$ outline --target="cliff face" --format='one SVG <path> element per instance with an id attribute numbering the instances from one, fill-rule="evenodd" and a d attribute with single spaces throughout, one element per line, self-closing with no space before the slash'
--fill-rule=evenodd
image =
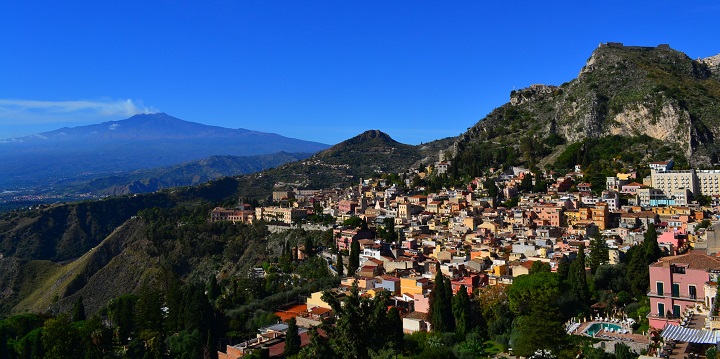
<path id="1" fill-rule="evenodd" d="M 559 86 L 534 85 L 511 93 L 510 102 L 496 109 L 457 140 L 462 148 L 478 142 L 489 141 L 518 151 L 521 161 L 529 159 L 522 153 L 523 141 L 533 139 L 542 143 L 550 136 L 560 136 L 568 143 L 579 142 L 586 138 L 596 138 L 614 135 L 631 136 L 646 135 L 671 146 L 685 156 L 693 166 L 708 166 L 717 162 L 718 150 L 715 140 L 720 134 L 720 77 L 712 70 L 717 67 L 712 58 L 695 61 L 663 44 L 657 47 L 629 47 L 614 43 L 600 45 L 592 54 L 576 79 Z"/>

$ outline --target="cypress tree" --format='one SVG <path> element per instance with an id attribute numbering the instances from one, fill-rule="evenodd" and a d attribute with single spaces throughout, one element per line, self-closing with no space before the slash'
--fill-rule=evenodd
<path id="1" fill-rule="evenodd" d="M 581 244 L 576 258 L 570 266 L 569 279 L 568 277 L 572 291 L 581 302 L 586 303 L 590 298 L 589 288 L 588 287 L 585 269 L 585 254 L 584 252 L 585 248 L 584 244 Z"/>
<path id="2" fill-rule="evenodd" d="M 643 245 L 647 263 L 648 265 L 653 263 L 657 261 L 662 255 L 662 251 L 659 246 L 657 241 L 658 237 L 656 229 L 654 224 L 649 224 L 648 228 L 644 236 Z"/>
<path id="3" fill-rule="evenodd" d="M 443 292 L 445 296 L 444 301 L 445 305 L 444 310 L 443 317 L 446 324 L 446 331 L 450 332 L 455 330 L 455 323 L 452 304 L 453 304 L 453 292 L 451 287 L 450 278 L 444 280 L 444 284 L 445 288 Z"/>
<path id="4" fill-rule="evenodd" d="M 568 280 L 570 269 L 570 263 L 569 258 L 565 255 L 563 255 L 558 264 L 557 274 L 561 282 L 564 282 Z"/>
<path id="5" fill-rule="evenodd" d="M 207 288 L 207 295 L 210 301 L 214 301 L 215 300 L 219 297 L 221 290 L 221 289 L 217 281 L 216 275 L 212 274 L 214 275 L 210 275 L 210 276 Z"/>
<path id="6" fill-rule="evenodd" d="M 452 292 L 447 293 L 449 282 L 445 284 L 446 280 L 438 267 L 435 278 L 433 289 L 430 295 L 430 318 L 434 331 L 443 332 L 451 331 L 454 326 L 452 322 L 454 321 L 451 299 L 452 297 Z"/>
<path id="7" fill-rule="evenodd" d="M 471 306 L 470 299 L 467 293 L 467 289 L 465 285 L 461 285 L 458 290 L 457 294 L 453 298 L 453 303 L 452 308 L 456 326 L 456 332 L 462 339 L 471 329 Z"/>
<path id="8" fill-rule="evenodd" d="M 344 269 L 343 256 L 341 251 L 338 251 L 337 256 L 337 270 L 338 276 L 342 277 L 344 274 Z"/>
<path id="9" fill-rule="evenodd" d="M 392 347 L 397 351 L 402 352 L 404 341 L 404 336 L 402 324 L 402 320 L 400 317 L 399 311 L 396 307 L 392 307 L 388 312 L 387 316 L 387 320 L 388 340 Z"/>
<path id="10" fill-rule="evenodd" d="M 598 236 L 591 240 L 590 247 L 590 253 L 588 257 L 589 266 L 590 266 L 592 275 L 596 273 L 597 269 L 600 265 L 605 264 L 609 262 L 609 250 L 605 241 L 602 237 Z"/>
<path id="11" fill-rule="evenodd" d="M 86 318 L 85 309 L 82 296 L 80 296 L 73 306 L 73 310 L 72 321 L 75 322 L 80 321 L 84 321 Z"/>
<path id="12" fill-rule="evenodd" d="M 298 328 L 296 324 L 296 319 L 293 317 L 288 320 L 288 328 L 286 334 L 285 345 L 283 355 L 286 357 L 297 354 L 299 353 L 301 344 L 300 337 L 298 333 Z"/>
<path id="13" fill-rule="evenodd" d="M 351 244 L 349 263 L 348 270 L 348 276 L 353 276 L 359 267 L 359 262 L 360 248 L 359 241 L 353 240 Z"/>

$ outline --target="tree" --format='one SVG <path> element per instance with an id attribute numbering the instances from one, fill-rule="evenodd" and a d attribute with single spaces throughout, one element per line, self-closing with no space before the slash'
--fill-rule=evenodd
<path id="1" fill-rule="evenodd" d="M 516 278 L 509 290 L 508 297 L 511 309 L 517 316 L 513 323 L 511 342 L 514 351 L 517 355 L 528 356 L 538 349 L 554 349 L 560 346 L 565 335 L 560 318 L 558 303 L 560 293 L 560 282 L 557 274 L 541 272 L 533 275 L 523 275 Z"/>
<path id="2" fill-rule="evenodd" d="M 452 309 L 452 292 L 447 293 L 447 287 L 445 283 L 445 278 L 438 267 L 436 274 L 433 289 L 430 295 L 430 318 L 434 331 L 443 332 L 453 331 L 454 327 L 454 319 Z"/>
<path id="3" fill-rule="evenodd" d="M 641 245 L 633 248 L 626 254 L 631 257 L 627 269 L 627 279 L 630 284 L 631 290 L 636 298 L 640 298 L 644 296 L 650 285 L 649 278 L 649 265 L 657 261 L 662 255 L 662 251 L 659 247 L 657 240 L 657 233 L 654 225 L 650 224 L 644 236 L 644 239 Z"/>
<path id="4" fill-rule="evenodd" d="M 452 298 L 452 307 L 456 328 L 456 332 L 460 338 L 464 338 L 467 333 L 471 330 L 471 303 L 465 285 L 461 285 L 458 290 L 457 294 Z"/>
<path id="5" fill-rule="evenodd" d="M 221 290 L 221 289 L 214 274 L 211 274 L 209 280 L 207 287 L 207 294 L 208 298 L 212 301 L 214 301 L 219 297 Z"/>
<path id="6" fill-rule="evenodd" d="M 590 247 L 590 253 L 588 259 L 588 263 L 590 267 L 591 271 L 593 275 L 595 274 L 600 265 L 605 264 L 609 262 L 609 250 L 605 241 L 602 237 L 597 236 L 591 240 Z"/>
<path id="7" fill-rule="evenodd" d="M 627 255 L 631 257 L 627 267 L 626 276 L 633 294 L 637 299 L 642 298 L 646 293 L 649 287 L 649 264 L 647 261 L 647 257 L 645 254 L 644 248 L 640 247 L 635 248 L 631 248 L 631 251 L 628 251 Z"/>
<path id="8" fill-rule="evenodd" d="M 288 320 L 288 328 L 286 334 L 285 345 L 283 353 L 286 358 L 292 355 L 298 354 L 300 350 L 300 337 L 298 333 L 298 328 L 294 317 Z"/>
<path id="9" fill-rule="evenodd" d="M 568 278 L 570 269 L 570 262 L 569 258 L 565 255 L 563 255 L 561 259 L 559 261 L 558 266 L 557 273 L 561 282 L 565 282 Z"/>
<path id="10" fill-rule="evenodd" d="M 585 255 L 584 251 L 586 247 L 581 243 L 577 256 L 570 266 L 570 269 L 568 277 L 568 281 L 570 285 L 572 293 L 583 303 L 587 303 L 590 298 L 590 293 L 587 281 L 585 259 Z"/>
<path id="11" fill-rule="evenodd" d="M 360 245 L 358 240 L 352 240 L 351 244 L 349 261 L 348 272 L 348 276 L 353 276 L 359 268 Z"/>
<path id="12" fill-rule="evenodd" d="M 630 347 L 623 343 L 616 343 L 614 347 L 614 351 L 616 359 L 634 359 L 638 358 L 638 355 L 633 352 L 631 352 Z M 710 358 L 710 357 L 706 355 L 708 359 L 716 359 L 714 358 Z"/>
<path id="13" fill-rule="evenodd" d="M 487 190 L 488 194 L 488 196 L 496 199 L 499 193 L 499 190 L 494 180 L 493 179 L 488 177 L 483 183 L 483 187 Z"/>
<path id="14" fill-rule="evenodd" d="M 310 235 L 306 235 L 304 239 L 305 254 L 309 257 L 314 257 L 316 253 L 316 248 L 311 236 Z"/>
<path id="15" fill-rule="evenodd" d="M 371 315 L 371 308 L 367 299 L 360 297 L 356 280 L 351 288 L 349 294 L 344 297 L 342 304 L 335 294 L 328 292 L 323 292 L 322 299 L 327 302 L 336 314 L 337 318 L 335 326 L 326 325 L 322 326 L 328 335 L 330 346 L 337 356 L 348 359 L 353 358 L 368 358 L 368 349 L 373 343 L 368 342 L 369 330 L 373 330 L 376 328 L 369 328 L 366 321 Z"/>
<path id="16" fill-rule="evenodd" d="M 532 191 L 533 187 L 533 177 L 532 173 L 528 172 L 524 174 L 524 176 L 519 187 L 520 192 L 521 191 L 526 192 Z"/>
<path id="17" fill-rule="evenodd" d="M 351 228 L 355 228 L 360 227 L 363 221 L 360 217 L 357 217 L 353 216 L 343 221 L 343 226 L 346 226 Z"/>
<path id="18" fill-rule="evenodd" d="M 529 274 L 533 274 L 543 272 L 551 272 L 551 268 L 549 263 L 544 263 L 541 261 L 534 261 L 529 271 Z"/>
<path id="19" fill-rule="evenodd" d="M 73 307 L 73 312 L 72 321 L 75 322 L 80 321 L 84 321 L 86 318 L 85 309 L 82 296 L 80 296 L 75 303 Z"/>
<path id="20" fill-rule="evenodd" d="M 341 251 L 338 251 L 337 256 L 337 270 L 338 276 L 342 277 L 344 274 L 344 269 L 343 256 Z"/>
<path id="21" fill-rule="evenodd" d="M 69 316 L 64 313 L 55 318 L 49 319 L 45 322 L 43 328 L 42 343 L 46 353 L 45 358 L 52 359 L 78 358 L 82 356 L 82 350 L 84 347 L 80 334 L 77 328 L 73 326 Z"/>
<path id="22" fill-rule="evenodd" d="M 387 322 L 386 326 L 388 333 L 387 341 L 393 349 L 398 351 L 402 351 L 404 342 L 404 337 L 402 321 L 399 311 L 396 307 L 391 307 L 387 314 Z"/>
<path id="23" fill-rule="evenodd" d="M 644 236 L 643 245 L 645 253 L 647 264 L 651 264 L 655 262 L 662 256 L 662 252 L 657 241 L 658 237 L 656 229 L 653 224 L 649 224 L 648 228 Z"/>

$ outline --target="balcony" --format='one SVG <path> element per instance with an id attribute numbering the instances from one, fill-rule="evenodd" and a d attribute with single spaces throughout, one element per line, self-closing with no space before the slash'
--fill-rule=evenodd
<path id="1" fill-rule="evenodd" d="M 683 296 L 682 294 L 674 293 L 655 293 L 650 291 L 646 293 L 648 297 L 659 298 L 670 298 L 678 300 L 698 302 L 699 303 L 704 303 L 703 299 L 699 298 L 695 295 Z"/>

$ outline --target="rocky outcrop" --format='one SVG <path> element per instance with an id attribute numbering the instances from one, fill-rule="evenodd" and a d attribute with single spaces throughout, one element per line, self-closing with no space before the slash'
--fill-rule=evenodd
<path id="1" fill-rule="evenodd" d="M 666 142 L 675 144 L 679 146 L 685 146 L 684 152 L 688 158 L 691 154 L 691 149 L 689 145 L 691 141 L 690 118 L 690 114 L 685 110 L 679 107 L 676 103 L 667 102 L 658 108 L 653 108 L 643 103 L 638 104 L 626 107 L 624 111 L 615 115 L 608 129 L 609 134 L 617 135 L 634 136 L 645 135 Z"/>

